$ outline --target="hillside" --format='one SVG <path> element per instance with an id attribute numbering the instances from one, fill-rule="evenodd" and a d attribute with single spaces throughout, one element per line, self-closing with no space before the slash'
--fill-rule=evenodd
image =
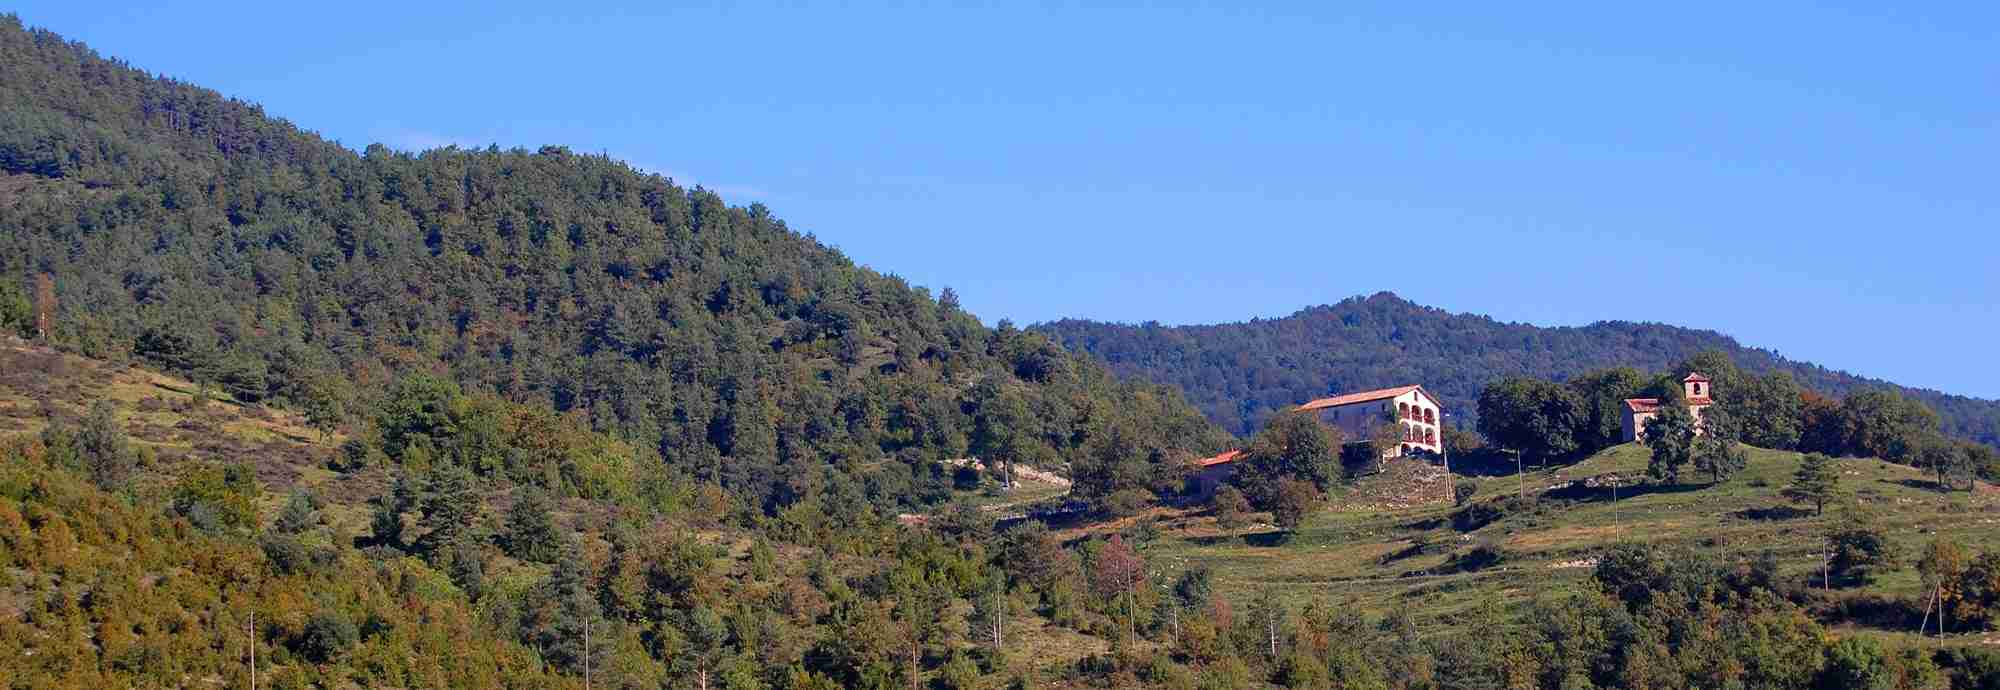
<path id="1" fill-rule="evenodd" d="M 853 598 L 898 566 L 898 554 L 971 573 L 943 544 L 867 513 L 841 517 L 850 522 L 752 531 L 727 524 L 715 498 L 685 485 L 591 497 L 558 497 L 547 518 L 576 572 L 521 552 L 515 510 L 536 487 L 498 475 L 472 483 L 469 509 L 446 518 L 434 507 L 448 483 L 404 465 L 354 462 L 345 456 L 351 438 L 321 435 L 304 417 L 221 396 L 192 381 L 141 366 L 83 357 L 0 336 L 0 584 L 0 675 L 13 687 L 58 688 L 181 686 L 249 687 L 250 640 L 256 639 L 259 687 L 582 688 L 580 619 L 596 622 L 594 687 L 661 687 L 671 678 L 692 680 L 697 670 L 669 663 L 690 651 L 673 648 L 682 602 L 704 603 L 725 614 L 743 639 L 716 640 L 736 684 L 791 663 L 806 688 L 841 687 L 826 675 L 855 672 L 865 659 L 822 659 L 803 671 L 801 655 L 821 641 L 852 638 L 857 625 L 878 636 L 891 626 L 885 610 Z M 1009 623 L 1024 653 L 990 670 L 995 675 L 1057 676 L 1064 665 L 1106 648 L 1105 642 L 1025 610 Z M 101 409 L 134 463 L 128 476 L 102 487 L 90 471 L 83 435 Z M 400 479 L 412 481 L 417 498 L 398 519 L 404 537 L 392 543 L 380 537 L 380 512 Z M 463 519 L 472 539 L 455 548 L 431 543 L 445 519 Z M 564 602 L 562 587 L 594 589 L 604 602 Z M 572 428 L 569 442 L 606 443 Z M 974 646 L 960 639 L 944 643 L 945 653 Z M 768 605 L 772 592 L 783 592 L 784 606 Z"/>
<path id="2" fill-rule="evenodd" d="M 1121 376 L 1178 386 L 1213 421 L 1238 434 L 1252 434 L 1273 411 L 1334 392 L 1361 390 L 1418 382 L 1440 396 L 1467 429 L 1473 428 L 1473 402 L 1483 386 L 1507 375 L 1523 375 L 1555 380 L 1606 367 L 1627 366 L 1646 371 L 1663 371 L 1705 350 L 1722 351 L 1747 373 L 1787 372 L 1805 389 L 1835 396 L 1866 387 L 1893 387 L 1938 411 L 1946 434 L 2000 446 L 2000 402 L 1895 385 L 1784 358 L 1772 352 L 1743 345 L 1720 333 L 1665 325 L 1611 321 L 1580 327 L 1540 327 L 1420 306 L 1386 292 L 1302 310 L 1287 317 L 1226 324 L 1170 327 L 1064 320 L 1033 326 L 1073 350 L 1097 356 Z"/>
<path id="3" fill-rule="evenodd" d="M 1384 612 L 1411 605 L 1427 616 L 1444 616 L 1495 596 L 1521 603 L 1553 589 L 1552 581 L 1583 582 L 1595 558 L 1614 545 L 1629 543 L 1690 546 L 1709 554 L 1744 557 L 1772 551 L 1785 577 L 1802 578 L 1817 573 L 1826 522 L 1779 496 L 1799 463 L 1800 453 L 1751 449 L 1748 468 L 1719 485 L 1708 485 L 1706 477 L 1688 477 L 1685 484 L 1662 485 L 1646 482 L 1647 448 L 1627 443 L 1552 471 L 1476 479 L 1475 506 L 1491 506 L 1490 522 L 1475 527 L 1458 521 L 1461 510 L 1445 500 L 1401 510 L 1367 504 L 1322 512 L 1284 544 L 1271 544 L 1261 528 L 1222 530 L 1205 514 L 1192 513 L 1163 522 L 1166 540 L 1152 555 L 1214 567 L 1225 588 L 1243 598 L 1267 585 L 1297 597 L 1333 595 L 1355 598 L 1367 610 Z M 1975 492 L 1938 493 L 1922 470 L 1872 459 L 1850 459 L 1840 462 L 1847 498 L 1827 509 L 1830 516 L 1852 507 L 1872 510 L 1904 554 L 1917 555 L 1929 540 L 1945 535 L 1978 550 L 2000 550 L 2000 488 L 1982 482 Z M 1503 559 L 1494 568 L 1455 574 L 1453 560 L 1486 543 L 1498 547 Z M 1913 596 L 1919 588 L 1914 572 L 1904 569 L 1883 575 L 1870 592 Z M 1511 500 L 1522 493 L 1534 500 L 1523 510 Z M 1376 491 L 1367 479 L 1350 493 Z M 1612 502 L 1609 481 L 1620 484 L 1618 500 Z"/>
<path id="4" fill-rule="evenodd" d="M 884 507 L 923 508 L 943 499 L 934 462 L 972 455 L 1053 468 L 1080 476 L 1086 497 L 1147 487 L 1164 460 L 1213 450 L 1224 436 L 1168 388 L 1121 383 L 1088 358 L 1072 355 L 1035 333 L 985 327 L 947 290 L 938 295 L 854 263 L 839 251 L 790 228 L 763 206 L 732 207 L 714 193 L 561 148 L 354 152 L 213 91 L 141 71 L 11 17 L 0 21 L 0 291 L 0 304 L 29 302 L 36 319 L 8 325 L 62 348 L 105 359 L 135 358 L 209 384 L 242 402 L 349 411 L 335 425 L 368 434 L 365 411 L 411 374 L 439 375 L 465 389 L 548 407 L 657 455 L 673 472 L 721 486 L 769 512 L 842 484 Z"/>

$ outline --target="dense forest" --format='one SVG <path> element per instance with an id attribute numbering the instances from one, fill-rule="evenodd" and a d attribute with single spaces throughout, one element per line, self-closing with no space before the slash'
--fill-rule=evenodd
<path id="1" fill-rule="evenodd" d="M 1774 352 L 1747 347 L 1720 333 L 1650 323 L 1602 322 L 1582 327 L 1545 328 L 1423 307 L 1386 292 L 1306 309 L 1286 317 L 1229 324 L 1167 327 L 1156 324 L 1127 325 L 1069 319 L 1033 326 L 1074 350 L 1098 356 L 1122 376 L 1178 386 L 1212 420 L 1238 434 L 1249 435 L 1277 410 L 1332 393 L 1417 383 L 1443 398 L 1455 417 L 1454 428 L 1475 429 L 1475 401 L 1483 387 L 1505 376 L 1516 375 L 1561 381 L 1588 371 L 1616 367 L 1662 372 L 1704 351 L 1722 351 L 1746 374 L 1788 373 L 1800 386 L 1823 395 L 1840 396 L 1865 388 L 1891 388 L 1936 410 L 1945 434 L 2000 446 L 2000 402 L 1903 387 L 1783 358 Z"/>
<path id="2" fill-rule="evenodd" d="M 1226 437 L 1167 386 L 1120 382 L 1095 362 L 1006 323 L 988 329 L 946 289 L 940 295 L 857 265 L 838 251 L 790 228 L 763 206 L 730 207 L 717 194 L 567 149 L 394 151 L 378 145 L 357 153 L 207 89 L 152 75 L 10 18 L 0 22 L 0 294 L 19 331 L 98 358 L 136 358 L 194 378 L 241 402 L 317 408 L 364 433 L 382 433 L 344 410 L 370 409 L 409 375 L 422 374 L 505 401 L 543 404 L 656 454 L 677 473 L 727 489 L 772 512 L 821 490 L 826 468 L 862 482 L 877 506 L 919 508 L 945 498 L 922 488 L 941 460 L 975 455 L 1078 474 L 1085 497 L 1171 486 L 1170 460 L 1216 449 Z M 384 439 L 391 453 L 440 451 L 449 438 Z"/>

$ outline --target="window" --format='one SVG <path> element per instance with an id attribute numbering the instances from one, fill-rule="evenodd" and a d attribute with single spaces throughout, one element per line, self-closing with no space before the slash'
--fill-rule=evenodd
<path id="1" fill-rule="evenodd" d="M 1407 404 L 1403 403 L 1398 403 L 1398 412 L 1399 418 L 1409 418 L 1409 409 Z"/>
<path id="2" fill-rule="evenodd" d="M 1435 410 L 1431 408 L 1424 408 L 1424 422 L 1431 424 L 1436 424 Z"/>
<path id="3" fill-rule="evenodd" d="M 1431 445 L 1436 445 L 1436 440 L 1435 431 L 1431 429 L 1426 429 L 1424 432 L 1424 443 Z"/>

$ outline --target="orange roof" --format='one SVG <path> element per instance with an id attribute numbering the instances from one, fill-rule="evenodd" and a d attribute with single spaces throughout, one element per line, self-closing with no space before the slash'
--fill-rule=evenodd
<path id="1" fill-rule="evenodd" d="M 1659 398 L 1634 398 L 1623 400 L 1624 405 L 1632 411 L 1641 413 L 1657 411 L 1661 404 Z M 1689 407 L 1704 407 L 1712 405 L 1712 399 L 1706 396 L 1685 399 Z"/>
<path id="2" fill-rule="evenodd" d="M 1204 468 L 1232 462 L 1240 458 L 1243 454 L 1243 450 L 1231 450 L 1212 457 L 1204 458 L 1196 461 L 1196 465 Z"/>
<path id="3" fill-rule="evenodd" d="M 1658 410 L 1661 401 L 1657 398 L 1633 398 L 1623 400 L 1625 407 L 1634 412 L 1652 412 Z"/>
<path id="4" fill-rule="evenodd" d="M 1685 382 L 1710 382 L 1709 378 L 1699 373 L 1691 373 L 1682 380 Z"/>
<path id="5" fill-rule="evenodd" d="M 1300 406 L 1301 410 L 1317 410 L 1396 397 L 1414 391 L 1422 390 L 1419 384 L 1402 386 L 1345 394 L 1313 400 Z M 1431 398 L 1434 403 L 1439 402 L 1425 390 L 1424 396 Z"/>

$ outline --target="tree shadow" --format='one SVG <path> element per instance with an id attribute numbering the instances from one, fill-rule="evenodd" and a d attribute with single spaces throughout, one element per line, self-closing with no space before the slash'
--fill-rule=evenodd
<path id="1" fill-rule="evenodd" d="M 1743 519 L 1762 521 L 1779 521 L 1796 519 L 1812 515 L 1810 511 L 1791 506 L 1780 505 L 1766 508 L 1749 508 L 1731 513 L 1732 516 Z"/>
<path id="2" fill-rule="evenodd" d="M 1909 488 L 1935 492 L 1939 492 L 1947 490 L 1934 480 L 1924 479 L 1907 479 L 1892 480 L 1884 479 L 1879 481 L 1900 485 Z"/>
<path id="3" fill-rule="evenodd" d="M 1388 565 L 1403 560 L 1422 555 L 1431 549 L 1431 544 L 1424 542 L 1416 542 L 1405 548 L 1382 556 L 1377 562 L 1382 565 Z"/>
<path id="4" fill-rule="evenodd" d="M 1241 540 L 1246 545 L 1265 548 L 1281 546 L 1291 541 L 1295 533 L 1285 530 L 1271 530 L 1273 531 L 1242 535 Z"/>
<path id="5" fill-rule="evenodd" d="M 1448 517 L 1431 517 L 1398 525 L 1398 529 L 1420 532 L 1427 532 L 1442 528 L 1451 523 Z"/>

